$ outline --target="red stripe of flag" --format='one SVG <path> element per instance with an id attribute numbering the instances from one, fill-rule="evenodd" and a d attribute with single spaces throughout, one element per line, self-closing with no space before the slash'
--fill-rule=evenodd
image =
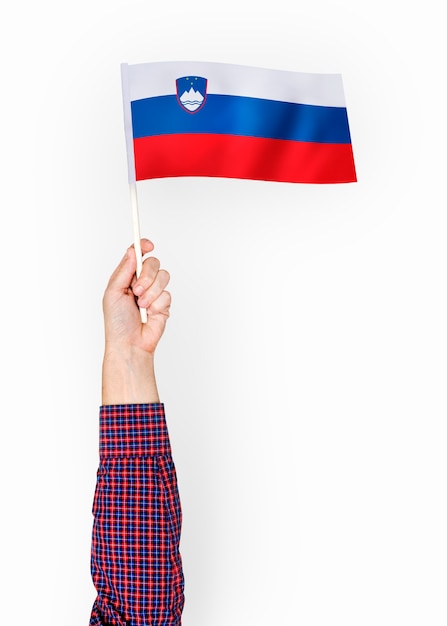
<path id="1" fill-rule="evenodd" d="M 196 176 L 237 178 L 300 183 L 335 183 L 356 182 L 356 174 L 351 144 L 335 144 L 313 143 L 228 135 L 187 134 L 163 135 L 134 139 L 136 180 L 183 176 Z"/>

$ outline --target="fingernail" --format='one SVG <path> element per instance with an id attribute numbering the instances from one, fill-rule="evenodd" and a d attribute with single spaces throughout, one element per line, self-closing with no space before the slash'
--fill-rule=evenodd
<path id="1" fill-rule="evenodd" d="M 140 296 L 143 292 L 143 287 L 140 285 L 136 285 L 133 290 L 135 295 L 138 296 Z"/>

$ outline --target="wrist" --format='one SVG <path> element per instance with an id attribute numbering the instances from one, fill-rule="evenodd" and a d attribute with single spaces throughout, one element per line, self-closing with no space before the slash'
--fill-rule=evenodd
<path id="1" fill-rule="evenodd" d="M 106 344 L 103 362 L 102 375 L 102 405 L 123 404 L 132 404 L 159 403 L 159 398 L 155 379 L 154 360 L 154 354 L 131 346 L 111 346 Z"/>

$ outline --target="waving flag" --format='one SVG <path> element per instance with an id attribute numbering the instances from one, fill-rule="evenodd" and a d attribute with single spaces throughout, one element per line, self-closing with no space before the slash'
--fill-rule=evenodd
<path id="1" fill-rule="evenodd" d="M 341 183 L 357 181 L 341 75 L 300 73 L 217 63 L 197 62 L 159 62 L 133 65 L 122 64 L 122 82 L 126 139 L 130 182 L 156 178 L 187 176 L 206 176 L 307 183 Z"/>

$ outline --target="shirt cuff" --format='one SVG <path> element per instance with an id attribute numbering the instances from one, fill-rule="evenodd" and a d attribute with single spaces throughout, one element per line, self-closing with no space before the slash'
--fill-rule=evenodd
<path id="1" fill-rule="evenodd" d="M 171 455 L 170 441 L 165 418 L 164 405 L 161 403 L 147 404 L 106 405 L 100 406 L 100 422 L 99 445 L 100 458 L 131 456 L 156 456 Z"/>

